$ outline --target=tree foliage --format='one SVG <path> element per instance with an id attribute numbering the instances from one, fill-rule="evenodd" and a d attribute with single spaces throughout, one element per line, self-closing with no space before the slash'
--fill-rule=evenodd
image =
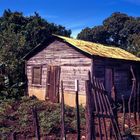
<path id="1" fill-rule="evenodd" d="M 50 23 L 44 19 L 40 17 L 38 13 L 34 13 L 34 15 L 32 16 L 27 17 L 22 14 L 24 13 L 18 12 L 13 12 L 9 10 L 5 10 L 3 14 L 0 18 L 0 64 L 4 64 L 5 66 L 5 73 L 9 78 L 10 80 L 9 85 L 10 87 L 16 84 L 16 83 L 23 82 L 25 81 L 24 70 L 24 65 L 22 59 L 25 54 L 26 54 L 37 45 L 45 40 L 52 34 L 57 34 L 66 36 L 70 36 L 71 32 L 71 31 L 60 25 L 57 25 L 53 23 Z"/>
<path id="2" fill-rule="evenodd" d="M 102 25 L 93 27 L 94 28 L 86 28 L 81 31 L 78 35 L 77 38 L 80 39 L 94 42 L 103 44 L 116 46 L 127 50 L 137 55 L 138 56 L 140 56 L 140 19 L 138 16 L 137 18 L 135 17 L 129 16 L 126 14 L 118 12 L 114 13 L 111 16 L 104 20 Z"/>

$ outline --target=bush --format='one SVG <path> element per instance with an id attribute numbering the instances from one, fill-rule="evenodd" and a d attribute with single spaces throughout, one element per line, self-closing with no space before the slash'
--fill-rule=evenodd
<path id="1" fill-rule="evenodd" d="M 60 104 L 55 104 L 48 102 L 39 100 L 34 97 L 31 97 L 25 96 L 20 99 L 22 100 L 17 101 L 14 99 L 10 99 L 0 100 L 0 139 L 7 139 L 13 131 L 24 135 L 27 137 L 33 137 L 35 134 L 35 130 L 33 121 L 32 108 L 36 108 L 39 120 L 40 129 L 41 135 L 45 136 L 46 135 L 56 135 L 60 138 L 61 130 L 61 109 Z M 76 109 L 72 108 L 73 107 L 66 106 L 65 109 L 65 125 L 67 133 L 71 133 L 76 132 Z M 80 107 L 81 126 L 85 125 L 85 120 L 84 109 L 81 105 Z"/>

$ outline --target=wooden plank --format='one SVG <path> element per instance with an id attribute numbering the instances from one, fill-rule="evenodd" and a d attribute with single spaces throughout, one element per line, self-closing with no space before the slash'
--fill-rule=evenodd
<path id="1" fill-rule="evenodd" d="M 99 94 L 99 98 L 101 103 L 100 102 L 101 106 L 101 112 L 103 116 L 103 123 L 104 131 L 105 139 L 108 140 L 107 126 L 106 123 L 104 115 L 105 115 L 105 109 L 106 111 L 105 106 L 103 100 L 102 93 L 103 95 L 103 91 L 101 90 L 102 91 L 97 94 Z M 97 81 L 97 87 L 101 89 L 101 86 L 100 81 Z"/>
<path id="2" fill-rule="evenodd" d="M 66 140 L 66 136 L 65 127 L 65 109 L 64 98 L 64 94 L 63 81 L 61 81 L 61 138 L 62 140 Z"/>
<path id="3" fill-rule="evenodd" d="M 94 87 L 96 87 L 96 81 L 94 76 L 93 79 L 94 77 L 93 82 L 93 86 L 94 91 L 93 95 L 94 93 L 94 99 L 96 110 L 97 117 L 98 123 L 98 129 L 100 140 L 103 140 L 103 136 L 102 127 L 102 118 L 101 120 L 99 116 L 101 109 L 100 100 L 99 99 L 98 92 Z"/>
<path id="4" fill-rule="evenodd" d="M 123 134 L 125 131 L 125 104 L 124 95 L 122 95 L 122 99 L 123 111 L 123 115 L 122 128 Z"/>
<path id="5" fill-rule="evenodd" d="M 76 96 L 75 100 L 76 106 L 76 111 L 77 125 L 77 140 L 78 140 L 82 139 L 80 137 L 80 130 L 81 132 L 80 127 L 80 118 L 79 105 L 79 94 L 78 96 L 79 91 L 79 87 L 78 86 L 79 82 L 76 78 L 75 81 L 75 88 Z"/>
<path id="6" fill-rule="evenodd" d="M 13 132 L 12 135 L 12 140 L 17 140 L 16 134 L 17 136 L 16 132 Z"/>
<path id="7" fill-rule="evenodd" d="M 135 91 L 136 93 L 135 88 L 136 84 L 136 80 L 132 66 L 131 65 L 130 70 L 132 74 L 132 79 L 133 83 L 132 81 L 132 87 L 130 96 L 128 101 L 128 105 L 129 117 L 129 124 L 128 124 L 130 129 L 131 125 L 130 123 L 131 119 L 131 103 L 134 93 Z"/>
<path id="8" fill-rule="evenodd" d="M 48 66 L 47 71 L 46 84 L 46 98 L 49 98 L 50 92 L 50 78 L 51 72 L 51 68 L 52 67 Z"/>
<path id="9" fill-rule="evenodd" d="M 37 113 L 36 107 L 35 107 L 33 108 L 32 109 L 33 119 L 35 130 L 36 139 L 39 140 L 40 140 L 40 130 L 38 118 Z"/>
<path id="10" fill-rule="evenodd" d="M 50 66 L 50 71 L 48 71 L 48 83 L 47 81 L 48 85 L 48 98 L 53 102 L 58 102 L 59 97 L 58 92 L 59 94 L 59 89 L 60 75 L 60 67 L 58 66 Z"/>
<path id="11" fill-rule="evenodd" d="M 105 71 L 105 87 L 107 92 L 108 90 L 108 93 L 111 93 L 111 90 L 113 86 L 113 81 L 112 83 L 113 79 L 113 73 L 112 68 L 106 68 Z"/>
<path id="12" fill-rule="evenodd" d="M 58 104 L 59 100 L 59 90 L 60 78 L 60 74 L 61 70 L 60 66 L 55 66 L 55 76 L 56 74 L 55 85 L 56 89 L 55 90 L 55 95 L 56 99 L 55 97 L 55 102 L 57 102 Z"/>
<path id="13" fill-rule="evenodd" d="M 140 125 L 140 83 L 138 81 L 137 92 L 137 117 L 138 125 Z"/>
<path id="14" fill-rule="evenodd" d="M 85 82 L 86 92 L 86 135 L 87 133 L 86 138 L 88 140 L 95 140 L 95 127 L 94 120 L 93 116 L 94 116 L 92 108 L 93 110 L 94 107 L 93 106 L 91 88 L 92 90 L 91 85 L 91 84 L 90 80 L 88 80 Z"/>
<path id="15" fill-rule="evenodd" d="M 110 120 L 111 124 L 114 134 L 116 140 L 122 140 L 122 137 L 119 129 L 117 123 L 115 119 L 114 116 L 111 106 L 107 95 L 106 94 L 102 94 L 103 96 L 104 102 L 107 109 L 107 113 L 111 115 L 112 116 L 114 117 L 111 117 L 110 116 Z M 101 83 L 101 88 L 105 91 L 104 85 Z"/>

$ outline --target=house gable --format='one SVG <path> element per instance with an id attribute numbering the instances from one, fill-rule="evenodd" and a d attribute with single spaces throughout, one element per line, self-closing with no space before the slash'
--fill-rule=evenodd
<path id="1" fill-rule="evenodd" d="M 78 51 L 74 48 L 68 44 L 59 40 L 56 40 L 50 44 L 49 45 L 44 47 L 43 49 L 27 60 L 27 72 L 28 82 L 29 92 L 31 91 L 32 93 L 28 93 L 31 95 L 33 93 L 33 91 L 29 90 L 37 87 L 32 84 L 32 68 L 35 66 L 41 66 L 42 70 L 42 78 L 41 85 L 37 88 L 45 90 L 44 91 L 44 95 L 46 91 L 45 91 L 47 84 L 46 86 L 47 74 L 47 70 L 49 66 L 60 66 L 61 68 L 60 81 L 63 80 L 64 82 L 64 88 L 66 93 L 67 93 L 71 96 L 70 94 L 75 94 L 75 82 L 74 84 L 75 79 L 78 79 L 80 81 L 79 86 L 79 94 L 85 95 L 85 80 L 89 79 L 88 78 L 87 75 L 89 70 L 91 70 L 91 58 L 85 55 Z"/>

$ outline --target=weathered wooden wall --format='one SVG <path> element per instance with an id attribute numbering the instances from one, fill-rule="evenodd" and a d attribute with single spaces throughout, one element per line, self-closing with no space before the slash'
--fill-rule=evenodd
<path id="1" fill-rule="evenodd" d="M 52 43 L 41 51 L 42 52 L 39 52 L 34 56 L 27 61 L 27 70 L 28 84 L 29 90 L 28 88 L 29 93 L 31 91 L 30 89 L 35 86 L 36 88 L 36 85 L 32 85 L 32 67 L 34 66 L 41 65 L 42 67 L 42 85 L 38 86 L 38 89 L 43 88 L 41 89 L 45 89 L 46 88 L 47 68 L 48 65 L 52 66 L 61 66 L 61 70 L 60 79 L 64 81 L 64 89 L 65 93 L 71 94 L 75 94 L 74 89 L 74 80 L 77 79 L 80 81 L 79 84 L 79 90 L 80 90 L 79 94 L 83 95 L 81 96 L 85 95 L 85 79 L 86 81 L 88 77 L 87 74 L 88 72 L 91 68 L 91 59 L 80 53 L 71 47 L 67 44 L 59 41 L 55 41 Z M 66 100 L 76 100 L 74 99 L 69 99 L 74 96 L 65 96 Z M 82 96 L 81 102 L 85 102 L 85 98 L 84 100 Z M 33 92 L 28 94 L 32 95 L 34 91 L 32 89 L 32 91 Z M 46 93 L 39 93 L 40 95 Z M 40 92 L 39 89 L 38 92 Z"/>
<path id="2" fill-rule="evenodd" d="M 125 97 L 129 95 L 131 91 L 132 82 L 130 68 L 131 64 L 135 69 L 135 64 L 128 61 L 123 61 L 123 60 L 121 61 L 117 60 L 113 59 L 115 60 L 107 59 L 108 58 L 104 59 L 96 59 L 94 62 L 94 66 L 93 64 L 95 76 L 97 78 L 104 83 L 105 86 L 107 81 L 108 82 L 106 78 L 108 76 L 105 72 L 107 68 L 109 68 L 113 70 L 113 75 L 114 83 L 116 90 L 117 96 L 121 98 L 120 94 L 121 95 L 124 94 L 125 96 Z"/>
<path id="3" fill-rule="evenodd" d="M 49 66 L 60 66 L 61 68 L 60 81 L 63 80 L 64 86 L 64 90 L 66 94 L 65 97 L 66 102 L 69 102 L 69 104 L 75 104 L 70 101 L 75 101 L 74 80 L 77 79 L 80 81 L 79 86 L 79 93 L 81 96 L 80 101 L 81 99 L 80 103 L 85 103 L 85 98 L 82 97 L 85 96 L 85 82 L 88 78 L 87 74 L 89 70 L 93 69 L 93 72 L 96 78 L 100 80 L 105 84 L 103 85 L 109 85 L 110 80 L 113 80 L 106 77 L 108 77 L 106 70 L 108 69 L 112 69 L 113 73 L 114 85 L 115 85 L 118 97 L 122 94 L 127 95 L 131 94 L 130 93 L 131 87 L 131 77 L 130 68 L 131 64 L 134 68 L 136 64 L 129 61 L 118 60 L 116 59 L 98 58 L 94 57 L 93 60 L 93 65 L 92 63 L 92 59 L 78 51 L 66 43 L 61 41 L 56 40 L 48 46 L 46 46 L 43 50 L 39 52 L 28 60 L 27 63 L 27 67 L 28 85 L 29 89 L 28 90 L 30 95 L 33 95 L 34 93 L 41 99 L 45 99 L 46 91 L 47 68 Z M 35 66 L 39 66 L 37 65 L 42 66 L 42 78 L 41 85 L 32 85 L 32 67 Z M 93 68 L 90 67 L 93 66 Z"/>

